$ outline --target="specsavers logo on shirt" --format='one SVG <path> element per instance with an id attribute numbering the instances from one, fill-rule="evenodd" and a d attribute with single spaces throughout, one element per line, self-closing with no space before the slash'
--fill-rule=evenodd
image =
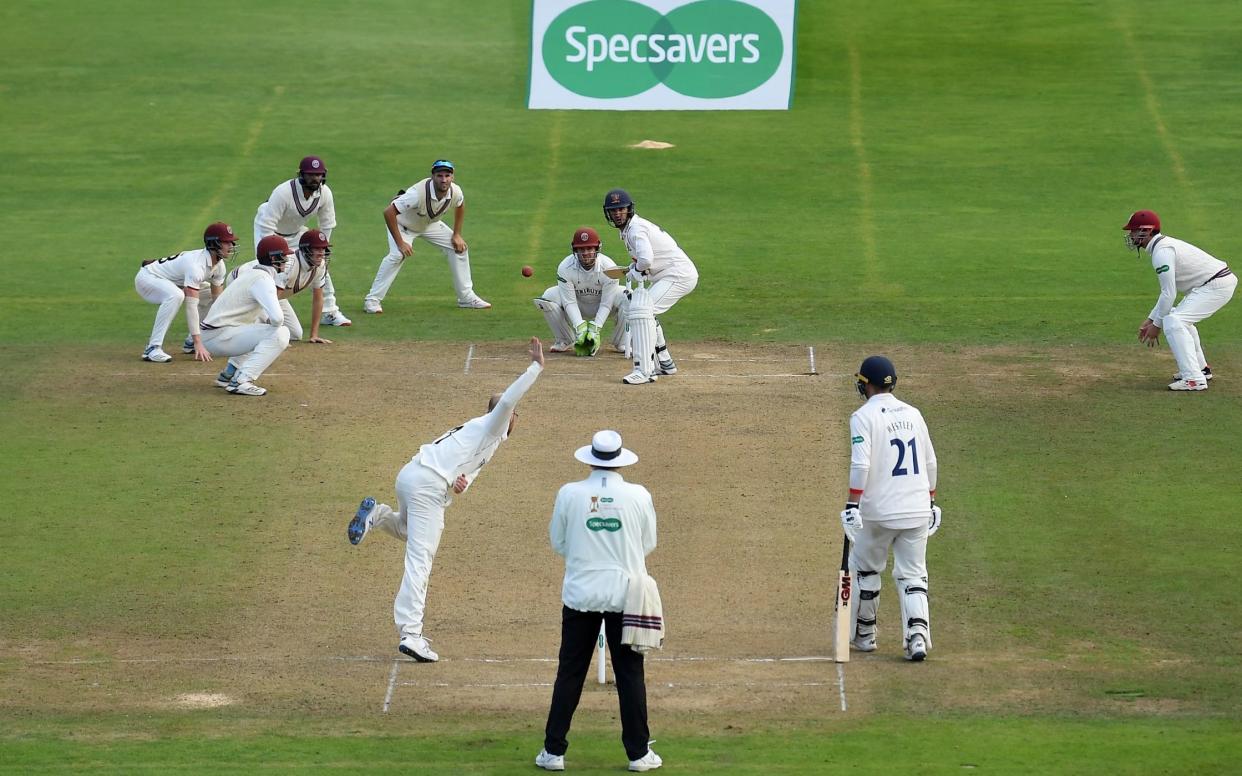
<path id="1" fill-rule="evenodd" d="M 622 528 L 622 524 L 620 520 L 616 518 L 607 518 L 593 517 L 588 519 L 586 524 L 589 530 L 594 531 L 605 531 L 614 532 L 618 531 Z"/>
<path id="2" fill-rule="evenodd" d="M 792 91 L 793 47 L 796 0 L 574 0 L 532 0 L 531 80 L 528 107 L 633 110 L 660 109 L 788 109 Z"/>

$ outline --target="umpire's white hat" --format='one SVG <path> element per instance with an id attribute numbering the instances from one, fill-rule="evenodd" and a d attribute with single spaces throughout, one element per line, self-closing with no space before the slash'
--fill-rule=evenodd
<path id="1" fill-rule="evenodd" d="M 593 435 L 592 444 L 578 448 L 573 456 L 579 461 L 589 465 L 604 468 L 618 468 L 633 464 L 638 461 L 638 456 L 622 446 L 622 437 L 618 432 L 611 430 L 602 430 Z"/>

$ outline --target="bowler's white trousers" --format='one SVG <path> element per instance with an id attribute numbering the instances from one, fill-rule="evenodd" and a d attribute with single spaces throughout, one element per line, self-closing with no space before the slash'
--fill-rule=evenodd
<path id="1" fill-rule="evenodd" d="M 399 508 L 395 512 L 386 504 L 378 504 L 372 527 L 382 529 L 391 535 L 406 542 L 406 550 L 403 578 L 394 602 L 394 621 L 401 636 L 421 636 L 430 574 L 443 531 L 445 507 L 451 502 L 449 485 L 441 475 L 421 463 L 417 455 L 399 473 L 395 482 Z"/>
<path id="2" fill-rule="evenodd" d="M 452 229 L 440 221 L 432 221 L 422 233 L 409 231 L 405 226 L 399 226 L 403 239 L 413 247 L 415 238 L 421 238 L 442 250 L 449 266 L 458 303 L 467 303 L 474 297 L 468 250 L 458 255 L 452 247 Z M 386 297 L 405 260 L 391 234 L 386 230 L 389 252 L 382 260 L 371 288 L 365 297 L 367 301 L 378 303 Z"/>

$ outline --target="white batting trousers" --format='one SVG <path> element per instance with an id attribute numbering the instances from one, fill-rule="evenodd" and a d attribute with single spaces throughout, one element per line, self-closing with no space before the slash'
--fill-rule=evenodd
<path id="1" fill-rule="evenodd" d="M 1203 369 L 1207 363 L 1200 344 L 1200 339 L 1195 324 L 1209 317 L 1230 301 L 1237 287 L 1237 276 L 1229 275 L 1211 281 L 1188 292 L 1179 303 L 1164 318 L 1161 324 L 1167 341 L 1177 363 L 1180 377 L 1184 380 L 1204 381 Z"/>
<path id="2" fill-rule="evenodd" d="M 444 512 L 451 499 L 448 483 L 438 473 L 420 463 L 417 457 L 401 469 L 395 481 L 399 508 L 395 512 L 386 504 L 379 504 L 372 525 L 407 543 L 402 581 L 394 601 L 394 621 L 401 636 L 421 636 L 430 574 L 444 528 Z"/>
<path id="3" fill-rule="evenodd" d="M 927 590 L 928 578 L 926 563 L 927 520 L 912 528 L 897 528 L 883 522 L 864 519 L 863 529 L 858 532 L 849 554 L 849 567 L 856 572 L 867 571 L 873 575 L 857 575 L 860 594 L 860 605 L 856 607 L 855 618 L 859 616 L 865 604 L 873 620 L 879 598 L 871 598 L 871 604 L 862 599 L 861 591 L 878 594 L 881 588 L 880 575 L 886 567 L 890 548 L 893 555 L 893 579 L 896 584 L 901 611 L 903 638 L 908 640 L 911 634 L 908 617 L 916 617 L 926 623 L 917 630 L 923 633 L 929 649 L 931 645 L 930 613 Z"/>
<path id="4" fill-rule="evenodd" d="M 135 277 L 135 289 L 144 300 L 159 306 L 148 345 L 162 346 L 164 338 L 185 298 L 183 289 L 173 282 L 146 272 L 145 268 L 140 270 Z"/>
<path id="5" fill-rule="evenodd" d="M 468 303 L 474 296 L 468 251 L 457 255 L 452 246 L 452 229 L 440 221 L 430 223 L 425 232 L 416 233 L 400 227 L 403 239 L 413 247 L 415 239 L 420 238 L 439 248 L 443 253 L 449 266 L 458 303 Z M 396 278 L 405 260 L 391 234 L 385 229 L 389 250 L 381 262 L 371 288 L 365 297 L 366 301 L 378 303 L 385 298 Z"/>
<path id="6" fill-rule="evenodd" d="M 215 329 L 204 329 L 201 334 L 203 345 L 214 356 L 228 356 L 238 369 L 236 380 L 240 382 L 257 380 L 288 346 L 290 333 L 284 325 L 274 326 L 267 323 L 254 323 L 238 326 L 228 326 Z"/>

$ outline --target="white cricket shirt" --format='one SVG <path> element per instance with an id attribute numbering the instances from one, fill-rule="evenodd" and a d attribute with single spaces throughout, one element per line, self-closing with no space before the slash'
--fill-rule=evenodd
<path id="1" fill-rule="evenodd" d="M 143 267 L 142 270 L 156 277 L 175 283 L 183 288 L 199 289 L 205 279 L 211 272 L 211 253 L 204 248 L 176 254 L 159 259 Z"/>
<path id="2" fill-rule="evenodd" d="M 1178 292 L 1185 293 L 1208 282 L 1228 268 L 1227 264 L 1188 242 L 1156 233 L 1145 248 L 1150 254 L 1160 288 L 1160 296 L 1148 317 L 1159 326 L 1173 307 Z"/>
<path id="3" fill-rule="evenodd" d="M 391 200 L 398 213 L 397 220 L 400 226 L 413 233 L 422 233 L 433 221 L 439 221 L 452 209 L 464 205 L 464 193 L 456 183 L 450 183 L 450 189 L 444 197 L 437 198 L 433 179 L 428 177 L 412 185 L 403 193 Z"/>
<path id="4" fill-rule="evenodd" d="M 879 393 L 872 397 L 850 417 L 851 449 L 851 482 L 855 482 L 855 472 L 865 472 L 865 484 L 859 506 L 863 520 L 885 521 L 895 528 L 914 527 L 930 518 L 930 491 L 936 487 L 937 461 L 926 424 L 919 410 L 888 393 Z M 910 523 L 893 525 L 893 520 Z"/>
<path id="5" fill-rule="evenodd" d="M 564 485 L 557 494 L 549 527 L 551 547 L 565 558 L 565 572 L 562 589 L 562 603 L 571 609 L 594 612 L 622 612 L 624 608 L 629 580 L 640 573 L 646 574 L 645 558 L 657 545 L 656 514 L 651 495 L 643 486 L 626 482 L 617 471 L 596 469 L 584 480 Z"/>
<path id="6" fill-rule="evenodd" d="M 288 239 L 297 236 L 311 218 L 316 217 L 319 230 L 329 237 L 336 224 L 336 219 L 332 192 L 326 183 L 309 197 L 305 197 L 298 179 L 292 179 L 277 186 L 266 201 L 259 206 L 256 215 L 256 223 L 261 235 L 278 234 Z M 296 239 L 291 247 L 296 247 Z"/>
<path id="7" fill-rule="evenodd" d="M 211 329 L 252 324 L 262 316 L 273 326 L 281 326 L 284 318 L 277 296 L 274 268 L 256 264 L 251 268 L 239 268 L 236 279 L 229 283 L 221 295 L 215 300 L 202 324 L 202 328 Z"/>
<path id="8" fill-rule="evenodd" d="M 295 294 L 309 287 L 322 289 L 326 282 L 328 261 L 324 260 L 318 267 L 312 268 L 299 251 L 286 264 L 286 269 L 282 272 L 275 275 L 275 281 L 278 289 L 286 290 L 289 295 Z M 259 266 L 257 258 L 236 268 L 228 274 L 228 283 L 232 283 L 244 270 Z"/>
<path id="9" fill-rule="evenodd" d="M 635 214 L 620 234 L 625 245 L 631 256 L 637 260 L 638 270 L 646 272 L 650 280 L 658 280 L 665 277 L 680 278 L 698 278 L 697 267 L 671 236 L 655 224 Z"/>
<path id="10" fill-rule="evenodd" d="M 606 303 L 609 309 L 615 304 L 616 294 L 620 293 L 619 281 L 603 274 L 604 270 L 617 267 L 616 263 L 604 254 L 598 254 L 592 270 L 585 270 L 572 253 L 557 266 L 558 304 L 565 310 L 571 326 L 576 328 L 587 316 L 594 318 L 600 310 L 601 301 Z"/>

